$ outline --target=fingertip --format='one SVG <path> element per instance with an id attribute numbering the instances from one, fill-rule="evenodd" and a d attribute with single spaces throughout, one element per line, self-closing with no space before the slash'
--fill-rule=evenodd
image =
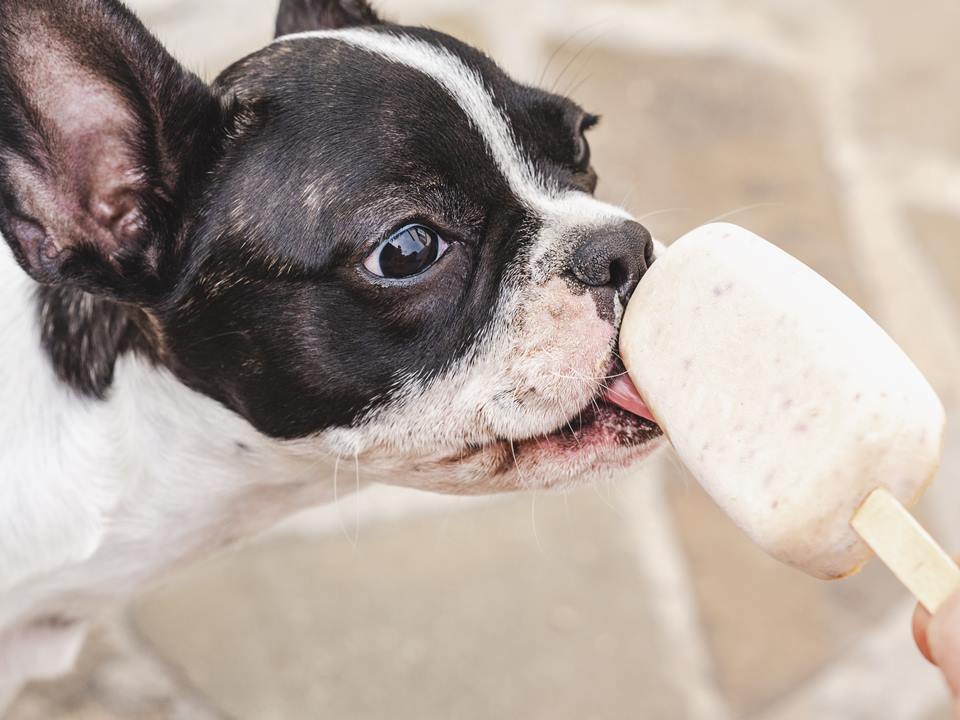
<path id="1" fill-rule="evenodd" d="M 921 605 L 917 603 L 912 620 L 912 628 L 914 639 L 919 650 L 926 660 L 932 664 L 936 664 L 933 658 L 928 639 L 928 630 L 931 617 L 930 613 Z"/>
<path id="2" fill-rule="evenodd" d="M 931 654 L 935 662 L 943 672 L 955 697 L 960 695 L 960 593 L 955 593 L 938 609 L 926 628 L 926 634 Z"/>

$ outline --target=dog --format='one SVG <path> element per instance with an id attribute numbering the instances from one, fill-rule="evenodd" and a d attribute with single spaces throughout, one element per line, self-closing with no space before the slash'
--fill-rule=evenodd
<path id="1" fill-rule="evenodd" d="M 566 98 L 513 82 L 484 54 L 437 31 L 387 23 L 363 0 L 283 0 L 274 43 L 228 67 L 210 86 L 180 66 L 119 0 L 3 0 L 0 4 L 0 234 L 0 506 L 0 702 L 11 699 L 26 680 L 69 673 L 88 627 L 102 610 L 182 566 L 257 533 L 296 510 L 335 499 L 335 467 L 341 462 L 362 465 L 365 480 L 446 493 L 475 494 L 576 486 L 640 461 L 662 443 L 662 435 L 623 375 L 616 352 L 618 327 L 626 302 L 657 254 L 651 235 L 625 211 L 599 201 L 586 133 L 599 120 Z"/>

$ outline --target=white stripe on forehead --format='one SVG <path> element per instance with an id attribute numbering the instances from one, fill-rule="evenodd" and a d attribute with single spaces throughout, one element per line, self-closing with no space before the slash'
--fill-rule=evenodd
<path id="1" fill-rule="evenodd" d="M 484 139 L 498 167 L 517 196 L 525 200 L 543 195 L 546 189 L 520 151 L 506 116 L 496 105 L 491 95 L 478 74 L 446 49 L 428 44 L 412 38 L 358 28 L 298 33 L 278 38 L 275 43 L 314 38 L 340 41 L 423 73 L 435 81 L 455 100 Z"/>

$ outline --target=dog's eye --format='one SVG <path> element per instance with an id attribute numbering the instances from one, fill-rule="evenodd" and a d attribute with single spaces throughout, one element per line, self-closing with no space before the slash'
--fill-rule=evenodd
<path id="1" fill-rule="evenodd" d="M 580 170 L 585 170 L 590 164 L 590 147 L 585 137 L 581 134 L 575 141 L 575 149 L 573 161 L 576 168 Z"/>
<path id="2" fill-rule="evenodd" d="M 600 119 L 598 116 L 588 114 L 583 117 L 581 121 L 578 134 L 575 139 L 574 164 L 577 168 L 585 171 L 589 166 L 591 158 L 590 148 L 585 135 L 587 131 L 596 126 Z"/>
<path id="3" fill-rule="evenodd" d="M 410 225 L 400 230 L 385 241 L 365 260 L 364 265 L 371 273 L 380 277 L 391 279 L 407 278 L 422 273 L 443 256 L 449 246 L 436 231 L 421 225 Z"/>

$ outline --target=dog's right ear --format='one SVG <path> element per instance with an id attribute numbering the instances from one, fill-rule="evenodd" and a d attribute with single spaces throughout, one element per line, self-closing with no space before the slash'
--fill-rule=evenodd
<path id="1" fill-rule="evenodd" d="M 216 95 L 196 77 L 182 68 L 119 0 L 0 0 L 0 229 L 23 268 L 40 283 L 75 285 L 86 291 L 132 302 L 149 302 L 171 285 L 184 197 L 192 195 L 190 184 L 208 167 L 220 132 L 222 111 Z"/>
<path id="2" fill-rule="evenodd" d="M 276 27 L 276 37 L 297 33 L 324 30 L 330 30 L 367 25 L 374 25 L 384 23 L 366 0 L 281 0 Z"/>

